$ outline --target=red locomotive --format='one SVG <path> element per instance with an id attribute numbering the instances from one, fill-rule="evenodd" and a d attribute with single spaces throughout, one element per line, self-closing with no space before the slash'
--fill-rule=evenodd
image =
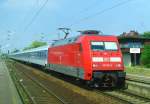
<path id="1" fill-rule="evenodd" d="M 86 81 L 88 85 L 96 87 L 102 86 L 103 87 L 115 87 L 119 86 L 120 87 L 124 87 L 125 83 L 125 77 L 126 75 L 124 71 L 124 66 L 121 51 L 118 42 L 117 38 L 115 36 L 99 35 L 99 32 L 95 31 L 84 31 L 79 36 L 72 38 L 65 39 L 54 42 L 50 48 L 48 50 L 48 55 L 47 66 L 48 68 L 57 72 L 65 74 Z"/>

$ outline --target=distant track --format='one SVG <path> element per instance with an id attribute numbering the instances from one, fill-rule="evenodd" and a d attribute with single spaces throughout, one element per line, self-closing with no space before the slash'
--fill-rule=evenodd
<path id="1" fill-rule="evenodd" d="M 97 93 L 102 93 L 106 95 L 117 99 L 128 104 L 150 104 L 150 99 L 145 98 L 129 93 L 131 92 L 121 90 L 115 91 L 102 91 L 96 90 Z"/>
<path id="2" fill-rule="evenodd" d="M 150 89 L 150 81 L 143 78 L 138 77 L 140 78 L 138 78 L 130 76 L 130 78 L 128 75 L 126 81 L 128 85 L 129 83 L 131 87 L 133 83 L 134 86 L 133 87 L 135 88 L 131 89 L 130 88 L 125 90 L 121 90 L 107 91 L 102 91 L 96 90 L 97 93 L 102 93 L 106 95 L 110 96 L 117 99 L 129 104 L 150 104 L 150 98 L 146 95 L 144 95 L 145 92 L 143 91 L 150 91 L 149 87 Z M 149 90 L 147 90 L 148 88 Z"/>
<path id="3" fill-rule="evenodd" d="M 102 93 L 106 95 L 110 96 L 117 99 L 129 104 L 150 104 L 150 98 L 145 95 L 144 94 L 144 98 L 142 94 L 143 93 L 139 94 L 141 93 L 136 93 L 137 89 L 136 87 L 135 87 L 135 91 L 131 92 L 133 91 L 131 89 L 123 90 L 107 91 L 102 91 L 96 90 L 97 93 Z M 129 85 L 130 83 L 134 84 L 133 83 L 135 84 L 133 85 L 138 87 L 139 86 L 141 86 L 141 92 L 142 92 L 142 91 L 144 87 L 146 92 L 147 91 L 146 89 L 150 88 L 150 78 L 146 77 L 134 76 L 135 75 L 131 76 L 133 75 L 127 75 L 126 81 Z M 138 88 L 139 89 L 140 87 Z"/>
<path id="4" fill-rule="evenodd" d="M 150 77 L 140 76 L 129 74 L 127 74 L 127 76 L 126 80 L 129 81 L 127 80 L 132 81 L 142 83 L 150 85 Z"/>
<path id="5" fill-rule="evenodd" d="M 136 83 L 134 84 L 135 90 L 134 89 L 130 90 L 132 89 L 123 90 L 107 91 L 95 91 L 99 93 L 104 93 L 104 94 L 112 97 L 122 101 L 129 104 L 150 104 L 150 99 L 148 96 L 147 98 L 145 94 L 143 98 L 143 96 L 142 94 L 143 94 L 142 92 L 140 95 L 139 91 L 137 94 L 136 92 L 137 90 L 136 86 L 139 87 L 138 90 L 140 87 L 138 86 L 141 86 L 142 91 L 144 87 L 146 92 L 147 90 L 145 89 L 148 89 L 150 85 L 150 78 L 148 81 L 148 78 L 131 76 L 127 75 L 126 83 L 127 82 L 128 84 L 132 83 Z M 134 90 L 133 92 L 131 91 Z"/>

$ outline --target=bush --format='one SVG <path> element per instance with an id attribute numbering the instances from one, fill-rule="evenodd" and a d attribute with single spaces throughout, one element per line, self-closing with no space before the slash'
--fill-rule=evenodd
<path id="1" fill-rule="evenodd" d="M 144 50 L 141 57 L 141 63 L 146 66 L 149 67 L 150 67 L 150 45 L 145 45 L 144 48 Z"/>
<path id="2" fill-rule="evenodd" d="M 150 68 L 150 64 L 147 64 L 146 67 L 149 68 Z"/>

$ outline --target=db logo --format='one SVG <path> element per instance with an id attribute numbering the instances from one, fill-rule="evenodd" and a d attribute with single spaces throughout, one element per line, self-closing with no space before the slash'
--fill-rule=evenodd
<path id="1" fill-rule="evenodd" d="M 108 58 L 104 58 L 104 62 L 109 62 L 111 60 Z"/>

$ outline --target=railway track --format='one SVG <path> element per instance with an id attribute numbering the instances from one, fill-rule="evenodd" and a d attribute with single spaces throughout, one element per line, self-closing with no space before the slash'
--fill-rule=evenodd
<path id="1" fill-rule="evenodd" d="M 33 104 L 68 104 L 68 103 L 64 101 L 64 100 L 60 98 L 54 93 L 48 89 L 37 80 L 33 77 L 32 76 L 30 72 L 30 75 L 27 71 L 26 73 L 26 70 L 20 70 L 16 68 L 14 72 L 14 75 L 17 76 L 18 80 L 20 84 L 21 85 L 28 96 L 30 100 L 30 103 Z"/>
<path id="2" fill-rule="evenodd" d="M 128 85 L 128 89 L 124 90 L 106 91 L 102 91 L 96 90 L 97 93 L 102 93 L 108 96 L 110 96 L 124 102 L 128 104 L 150 104 L 150 94 L 149 96 L 150 88 L 150 82 L 149 78 L 147 78 L 136 76 L 136 77 L 131 75 L 127 75 L 127 77 L 126 81 Z"/>
<path id="3" fill-rule="evenodd" d="M 109 96 L 113 98 L 117 99 L 123 102 L 123 103 L 130 104 L 150 104 L 150 99 L 149 99 L 135 95 L 127 91 L 120 90 L 116 91 L 117 90 L 113 91 L 102 91 L 96 90 L 97 93 L 102 93 L 107 96 Z"/>
<path id="4" fill-rule="evenodd" d="M 112 97 L 127 103 L 130 104 L 150 104 L 150 97 L 149 93 L 150 89 L 150 85 L 149 80 L 144 81 L 144 79 L 140 79 L 138 81 L 138 78 L 133 77 L 132 79 L 131 75 L 130 78 L 129 76 L 127 80 L 126 78 L 126 81 L 128 85 L 128 89 L 124 90 L 107 91 L 95 91 L 99 93 L 104 93 L 104 94 Z"/>
<path id="5" fill-rule="evenodd" d="M 127 91 L 114 91 L 110 92 L 104 92 L 115 97 L 130 104 L 150 104 L 150 99 L 144 98 L 137 95 L 135 95 Z"/>
<path id="6" fill-rule="evenodd" d="M 32 104 L 67 104 L 67 102 L 64 102 L 63 99 L 60 98 L 55 95 L 55 94 L 45 87 L 44 86 L 41 82 L 41 80 L 36 79 L 36 77 L 39 78 L 33 74 L 33 76 L 30 70 L 26 69 L 26 70 L 24 69 L 22 70 L 15 68 L 16 73 L 18 78 L 19 78 L 19 81 L 22 85 L 26 91 L 29 97 L 32 102 Z M 150 104 L 150 99 L 140 96 L 134 94 L 127 90 L 121 91 L 123 90 L 111 91 L 98 91 L 100 90 L 96 91 L 96 93 L 105 94 L 107 96 L 109 96 L 119 101 L 122 101 L 123 103 L 132 104 Z"/>
<path id="7" fill-rule="evenodd" d="M 112 97 L 120 100 L 129 104 L 150 104 L 150 98 L 149 94 L 150 88 L 150 81 L 142 78 L 140 77 L 141 78 L 137 77 L 139 78 L 133 77 L 128 75 L 126 81 L 128 85 L 128 89 L 124 90 L 106 91 L 102 92 L 104 91 L 100 91 L 100 92 Z"/>
<path id="8" fill-rule="evenodd" d="M 150 78 L 146 77 L 136 76 L 138 75 L 134 76 L 136 75 L 127 75 L 126 83 L 128 84 L 128 92 L 129 92 L 133 94 L 135 94 L 142 97 L 150 99 L 150 92 L 149 94 L 150 90 Z"/>
<path id="9" fill-rule="evenodd" d="M 127 74 L 127 76 L 126 80 L 131 81 L 137 82 L 150 85 L 150 77 L 140 76 L 131 74 Z"/>

